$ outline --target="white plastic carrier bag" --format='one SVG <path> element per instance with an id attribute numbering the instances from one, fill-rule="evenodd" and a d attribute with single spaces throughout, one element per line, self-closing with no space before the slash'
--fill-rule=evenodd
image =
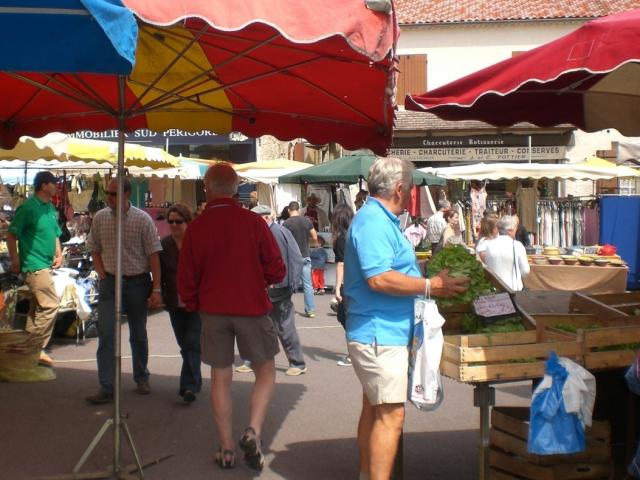
<path id="1" fill-rule="evenodd" d="M 445 320 L 438 311 L 435 301 L 430 299 L 421 298 L 414 300 L 414 331 L 410 349 L 409 366 L 409 388 L 408 397 L 412 404 L 421 411 L 431 411 L 437 409 L 444 399 L 444 393 L 440 371 L 440 361 L 444 343 L 442 330 Z"/>

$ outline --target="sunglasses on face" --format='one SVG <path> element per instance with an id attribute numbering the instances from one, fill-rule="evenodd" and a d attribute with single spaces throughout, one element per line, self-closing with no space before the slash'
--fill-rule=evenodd
<path id="1" fill-rule="evenodd" d="M 105 193 L 109 196 L 113 196 L 113 197 L 117 196 L 117 192 L 114 192 L 108 191 Z"/>
<path id="2" fill-rule="evenodd" d="M 175 220 L 167 220 L 167 223 L 170 224 L 175 224 L 180 225 L 186 222 L 183 220 L 173 219 Z"/>

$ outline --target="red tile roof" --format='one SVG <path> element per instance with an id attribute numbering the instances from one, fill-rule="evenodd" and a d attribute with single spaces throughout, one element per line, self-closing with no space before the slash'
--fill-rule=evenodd
<path id="1" fill-rule="evenodd" d="M 489 130 L 494 131 L 499 128 L 484 122 L 472 120 L 450 121 L 441 119 L 434 114 L 429 112 L 423 112 L 409 111 L 402 109 L 397 109 L 394 130 L 397 132 L 433 131 L 458 130 Z M 533 124 L 522 122 L 509 127 L 504 127 L 512 130 L 523 129 L 538 129 Z M 566 124 L 562 124 L 555 127 L 564 130 L 576 128 Z"/>
<path id="2" fill-rule="evenodd" d="M 402 25 L 440 23 L 488 22 L 497 21 L 554 19 L 593 18 L 633 9 L 640 8 L 640 0 L 494 0 L 490 1 L 482 0 L 395 0 L 398 23 Z"/>

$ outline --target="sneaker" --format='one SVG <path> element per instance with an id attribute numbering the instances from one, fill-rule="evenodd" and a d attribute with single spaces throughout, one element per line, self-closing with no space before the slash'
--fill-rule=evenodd
<path id="1" fill-rule="evenodd" d="M 321 288 L 317 290 L 317 294 L 321 296 L 324 295 L 325 295 L 325 291 L 324 288 Z"/>
<path id="2" fill-rule="evenodd" d="M 95 405 L 99 405 L 111 403 L 113 402 L 113 394 L 107 392 L 102 389 L 100 389 L 97 394 L 85 397 L 85 400 L 89 403 Z"/>
<path id="3" fill-rule="evenodd" d="M 264 466 L 264 456 L 261 449 L 261 441 L 252 427 L 248 427 L 239 441 L 239 447 L 243 450 L 245 462 L 250 468 L 260 472 Z"/>
<path id="4" fill-rule="evenodd" d="M 337 365 L 340 366 L 352 366 L 352 362 L 350 356 L 347 355 L 337 361 Z"/>
<path id="5" fill-rule="evenodd" d="M 193 391 L 187 389 L 183 392 L 182 397 L 185 403 L 191 403 L 195 401 L 196 400 L 196 396 Z"/>
<path id="6" fill-rule="evenodd" d="M 135 390 L 137 394 L 142 395 L 147 395 L 151 393 L 151 389 L 149 384 L 146 380 L 137 383 L 136 390 Z"/>
<path id="7" fill-rule="evenodd" d="M 47 367 L 52 367 L 53 365 L 53 361 L 51 357 L 43 350 L 44 351 L 41 351 L 38 363 L 39 365 Z"/>
<path id="8" fill-rule="evenodd" d="M 301 367 L 297 367 L 293 366 L 286 370 L 285 375 L 290 376 L 298 376 L 303 374 L 307 372 L 307 367 L 305 366 Z"/>
<path id="9" fill-rule="evenodd" d="M 305 312 L 304 316 L 308 318 L 315 318 L 315 313 L 313 312 Z"/>
<path id="10" fill-rule="evenodd" d="M 234 368 L 235 372 L 242 373 L 251 373 L 254 371 L 253 370 L 249 364 L 242 364 Z"/>

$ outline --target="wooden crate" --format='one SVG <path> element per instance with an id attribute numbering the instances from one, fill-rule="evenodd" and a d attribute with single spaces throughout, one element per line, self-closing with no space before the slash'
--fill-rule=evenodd
<path id="1" fill-rule="evenodd" d="M 611 458 L 610 427 L 608 422 L 594 421 L 592 427 L 586 431 L 587 449 L 583 452 L 570 455 L 550 455 L 546 456 L 529 454 L 527 448 L 529 407 L 496 407 L 492 410 L 491 419 L 490 444 L 490 463 L 495 473 L 491 478 L 520 478 L 537 480 L 574 479 L 603 479 L 613 478 L 613 464 Z"/>
<path id="2" fill-rule="evenodd" d="M 635 292 L 630 292 L 611 294 L 604 294 L 590 295 L 589 298 L 598 301 L 614 308 L 628 315 L 637 316 L 637 312 L 640 308 L 640 291 L 633 291 Z"/>
<path id="3" fill-rule="evenodd" d="M 544 362 L 553 350 L 560 356 L 568 357 L 580 362 L 583 350 L 582 344 L 576 339 L 557 335 L 553 332 L 547 332 L 541 337 L 535 329 L 530 331 L 495 334 L 445 335 L 444 345 L 440 368 L 444 375 L 462 382 L 479 382 L 499 380 L 520 380 L 542 377 L 544 373 Z"/>
<path id="4" fill-rule="evenodd" d="M 630 364 L 638 350 L 637 346 L 640 342 L 640 316 L 630 315 L 629 312 L 635 312 L 640 304 L 640 293 L 635 292 L 627 294 L 586 295 L 578 293 L 572 294 L 571 305 L 572 310 L 579 311 L 591 316 L 598 325 L 602 325 L 602 328 L 591 329 L 587 328 L 577 333 L 584 346 L 584 366 L 591 370 L 619 368 L 625 368 Z"/>
<path id="5" fill-rule="evenodd" d="M 614 476 L 614 465 L 611 459 L 605 463 L 583 463 L 547 465 L 538 465 L 530 463 L 521 457 L 508 454 L 496 449 L 490 449 L 489 458 L 490 467 L 504 474 L 512 474 L 506 478 L 519 478 L 531 480 L 583 480 L 588 479 L 613 480 Z"/>
<path id="6" fill-rule="evenodd" d="M 528 453 L 527 448 L 529 421 L 529 407 L 495 407 L 491 414 L 491 422 L 490 443 L 491 447 L 500 449 L 504 452 L 519 456 L 531 463 L 542 465 L 550 465 L 562 463 L 578 463 L 582 462 L 601 463 L 606 463 L 611 455 L 611 431 L 609 422 L 599 421 L 594 421 L 592 427 L 586 429 L 587 449 L 583 452 L 570 455 L 537 455 Z"/>

